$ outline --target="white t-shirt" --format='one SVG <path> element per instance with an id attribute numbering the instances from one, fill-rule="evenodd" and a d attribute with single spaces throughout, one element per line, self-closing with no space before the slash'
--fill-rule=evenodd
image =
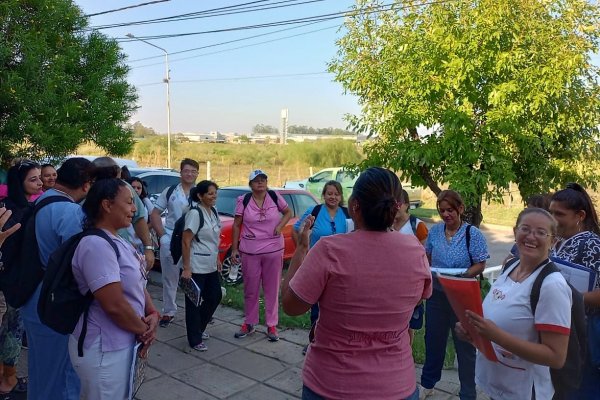
<path id="1" fill-rule="evenodd" d="M 202 205 L 197 208 L 203 213 L 204 221 L 202 228 L 198 231 L 200 220 L 199 213 L 194 209 L 189 210 L 185 216 L 184 231 L 189 230 L 198 234 L 192 239 L 191 246 L 190 265 L 192 273 L 204 274 L 213 272 L 217 270 L 217 265 L 218 249 L 221 227 L 220 219 L 210 210 L 206 210 Z M 179 268 L 183 268 L 183 256 L 178 263 Z"/>
<path id="2" fill-rule="evenodd" d="M 166 217 L 164 229 L 166 235 L 170 236 L 177 220 L 182 216 L 184 211 L 188 205 L 188 196 L 186 196 L 181 184 L 178 184 L 171 194 L 169 199 L 165 198 L 170 187 L 165 188 L 156 201 L 154 207 L 160 210 L 161 212 L 168 208 L 168 213 Z"/>
<path id="3" fill-rule="evenodd" d="M 561 273 L 550 273 L 543 281 L 540 291 L 540 296 L 534 317 L 531 310 L 530 297 L 533 284 L 542 269 L 541 267 L 519 284 L 507 276 L 515 267 L 511 267 L 495 281 L 483 302 L 483 310 L 485 318 L 492 320 L 498 327 L 521 339 L 538 342 L 538 331 L 548 331 L 569 334 L 571 319 L 571 291 Z M 549 367 L 535 364 L 520 358 L 492 342 L 499 362 L 495 363 L 488 360 L 479 351 L 477 354 L 476 367 L 476 384 L 491 398 L 510 400 L 521 400 L 530 397 L 535 382 L 536 399 L 551 399 L 554 392 L 550 376 Z"/>
<path id="4" fill-rule="evenodd" d="M 398 231 L 399 233 L 416 236 L 413 230 L 410 222 L 410 218 L 409 218 Z M 416 218 L 415 229 L 417 228 L 420 223 L 423 223 L 420 219 Z"/>

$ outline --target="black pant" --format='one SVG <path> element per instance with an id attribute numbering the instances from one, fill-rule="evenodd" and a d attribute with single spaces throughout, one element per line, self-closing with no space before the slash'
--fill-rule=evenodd
<path id="1" fill-rule="evenodd" d="M 192 278 L 201 290 L 201 303 L 197 308 L 185 295 L 185 314 L 188 343 L 192 347 L 202 343 L 202 335 L 220 302 L 222 297 L 221 287 L 219 279 L 219 273 L 217 271 L 207 274 L 192 274 Z"/>

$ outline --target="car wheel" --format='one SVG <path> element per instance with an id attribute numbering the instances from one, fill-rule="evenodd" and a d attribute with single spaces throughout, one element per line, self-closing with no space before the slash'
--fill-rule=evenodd
<path id="1" fill-rule="evenodd" d="M 221 273 L 222 281 L 227 284 L 231 285 L 235 285 L 239 284 L 243 282 L 242 271 L 241 265 L 238 269 L 237 279 L 231 279 L 229 273 L 233 264 L 233 261 L 231 257 L 231 252 L 229 251 L 225 259 L 223 260 Z"/>

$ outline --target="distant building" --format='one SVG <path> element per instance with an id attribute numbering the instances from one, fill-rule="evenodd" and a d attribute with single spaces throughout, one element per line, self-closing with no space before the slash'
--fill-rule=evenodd
<path id="1" fill-rule="evenodd" d="M 184 141 L 196 142 L 213 143 L 225 143 L 226 137 L 218 132 L 202 133 L 193 133 L 188 132 L 184 133 L 181 133 L 181 135 L 184 139 Z"/>

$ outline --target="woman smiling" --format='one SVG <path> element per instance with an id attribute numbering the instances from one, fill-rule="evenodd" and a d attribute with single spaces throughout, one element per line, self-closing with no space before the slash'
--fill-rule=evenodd
<path id="1" fill-rule="evenodd" d="M 521 400 L 526 399 L 552 399 L 555 391 L 551 381 L 549 367 L 557 369 L 562 367 L 566 359 L 570 328 L 571 312 L 571 291 L 561 273 L 550 273 L 542 280 L 537 305 L 532 311 L 531 295 L 534 282 L 546 266 L 553 266 L 548 257 L 557 229 L 557 223 L 547 211 L 537 208 L 526 208 L 518 217 L 514 233 L 520 256 L 519 260 L 509 261 L 503 272 L 493 284 L 483 303 L 484 318 L 467 310 L 468 320 L 482 336 L 492 341 L 499 362 L 490 362 L 480 352 L 477 357 L 476 381 L 478 386 L 493 399 Z M 467 335 L 459 322 L 455 328 L 460 335 Z"/>

